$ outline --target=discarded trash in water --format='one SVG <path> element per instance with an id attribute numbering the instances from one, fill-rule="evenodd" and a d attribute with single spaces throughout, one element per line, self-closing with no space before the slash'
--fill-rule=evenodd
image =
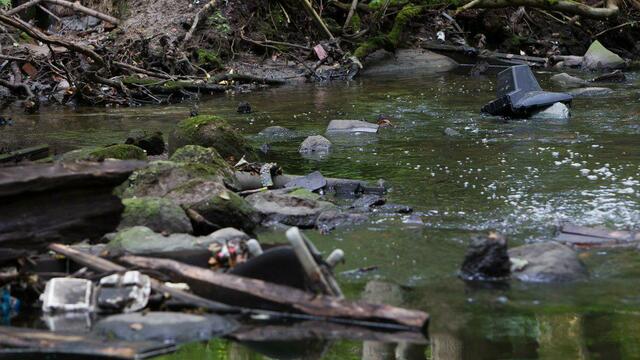
<path id="1" fill-rule="evenodd" d="M 114 312 L 125 312 L 125 313 L 138 311 L 144 309 L 147 305 L 151 290 L 150 280 L 148 276 L 142 274 L 138 271 L 128 271 L 123 274 L 115 274 L 102 278 L 99 283 L 100 287 L 98 291 L 97 302 L 98 307 L 103 311 Z"/>
<path id="2" fill-rule="evenodd" d="M 16 298 L 11 295 L 10 287 L 8 286 L 0 289 L 0 320 L 2 320 L 2 323 L 8 323 L 13 316 L 17 315 L 20 309 L 20 301 Z"/>
<path id="3" fill-rule="evenodd" d="M 526 118 L 557 103 L 570 104 L 573 98 L 570 94 L 562 93 L 548 92 L 542 90 L 530 68 L 526 65 L 519 65 L 508 68 L 498 74 L 497 94 L 497 98 L 482 107 L 481 111 L 491 115 L 515 118 Z"/>
<path id="4" fill-rule="evenodd" d="M 43 303 L 42 308 L 44 312 L 90 312 L 94 310 L 94 305 L 92 300 L 93 296 L 93 284 L 90 280 L 71 278 L 54 278 L 47 282 L 44 293 L 41 297 Z"/>

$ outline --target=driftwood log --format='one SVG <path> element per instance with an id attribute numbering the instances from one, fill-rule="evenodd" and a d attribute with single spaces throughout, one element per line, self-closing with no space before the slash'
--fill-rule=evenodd
<path id="1" fill-rule="evenodd" d="M 397 328 L 399 326 L 415 330 L 426 330 L 429 320 L 428 314 L 420 311 L 405 309 L 382 304 L 373 304 L 361 301 L 351 301 L 334 297 L 309 293 L 292 287 L 265 282 L 265 281 L 216 272 L 206 269 L 192 266 L 171 260 L 133 256 L 124 256 L 119 259 L 123 263 L 142 268 L 156 270 L 171 274 L 188 283 L 194 292 L 202 297 L 215 298 L 218 289 L 223 289 L 235 291 L 261 299 L 265 302 L 275 303 L 288 307 L 290 311 L 328 319 L 348 319 L 365 323 L 378 324 L 388 324 Z"/>
<path id="2" fill-rule="evenodd" d="M 557 236 L 555 240 L 562 243 L 580 248 L 603 247 L 633 247 L 640 245 L 640 232 L 620 230 L 612 230 L 601 227 L 586 227 L 569 224 L 565 224 L 560 227 Z"/>
<path id="3" fill-rule="evenodd" d="M 2 217 L 0 224 L 0 249 L 34 249 L 45 248 L 49 242 L 72 242 L 88 239 L 95 239 L 115 229 L 119 223 L 123 206 L 119 198 L 112 194 L 113 188 L 120 184 L 135 170 L 144 166 L 146 162 L 134 161 L 106 161 L 102 163 L 42 164 L 0 168 L 0 213 Z"/>

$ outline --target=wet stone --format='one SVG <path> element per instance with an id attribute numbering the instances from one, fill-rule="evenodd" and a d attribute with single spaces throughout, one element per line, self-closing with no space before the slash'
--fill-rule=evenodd
<path id="1" fill-rule="evenodd" d="M 261 136 L 268 138 L 285 138 L 292 137 L 295 135 L 293 131 L 284 127 L 280 126 L 271 126 L 264 129 L 257 134 Z"/>
<path id="2" fill-rule="evenodd" d="M 305 139 L 302 143 L 298 151 L 303 154 L 319 153 L 324 154 L 328 153 L 331 147 L 331 142 L 323 136 L 320 135 L 310 136 Z"/>
<path id="3" fill-rule="evenodd" d="M 165 144 L 162 133 L 158 131 L 154 132 L 149 132 L 144 130 L 136 129 L 130 132 L 125 140 L 125 144 L 132 145 L 136 146 L 146 151 L 147 155 L 160 155 L 164 153 L 165 149 Z"/>
<path id="4" fill-rule="evenodd" d="M 588 70 L 615 69 L 625 68 L 626 62 L 619 56 L 606 48 L 596 39 L 591 45 L 583 57 L 582 67 Z"/>
<path id="5" fill-rule="evenodd" d="M 606 96 L 611 94 L 615 91 L 611 89 L 603 87 L 584 87 L 586 88 L 581 88 L 570 91 L 570 94 L 575 97 L 591 97 Z"/>
<path id="6" fill-rule="evenodd" d="M 181 207 L 168 199 L 156 197 L 142 197 L 122 200 L 125 207 L 119 227 L 119 229 L 140 225 L 145 226 L 158 233 L 189 233 L 193 232 L 193 228 L 189 219 Z"/>
<path id="7" fill-rule="evenodd" d="M 368 216 L 361 214 L 356 214 L 352 213 L 344 212 L 335 209 L 322 212 L 318 217 L 316 221 L 316 226 L 321 232 L 326 233 L 338 227 L 352 225 L 360 224 L 368 220 Z"/>
<path id="8" fill-rule="evenodd" d="M 495 233 L 493 233 L 488 236 L 479 236 L 473 237 L 467 249 L 460 273 L 464 280 L 502 280 L 507 278 L 510 273 L 510 265 L 509 256 L 507 252 L 507 242 L 504 237 Z"/>
<path id="9" fill-rule="evenodd" d="M 512 274 L 513 277 L 519 280 L 527 282 L 565 282 L 585 279 L 588 277 L 588 273 L 584 265 L 578 257 L 576 252 L 569 247 L 556 242 L 547 242 L 521 246 L 509 250 L 508 253 L 512 263 L 517 265 Z"/>
<path id="10" fill-rule="evenodd" d="M 249 195 L 246 199 L 263 217 L 263 222 L 270 223 L 279 223 L 306 228 L 311 228 L 315 226 L 316 220 L 321 213 L 334 207 L 335 205 L 324 201 L 320 201 L 318 195 L 307 190 L 299 189 L 284 189 L 268 191 Z"/>
<path id="11" fill-rule="evenodd" d="M 240 102 L 237 108 L 237 112 L 243 114 L 248 114 L 252 112 L 252 109 L 249 103 L 245 101 L 244 102 Z"/>
<path id="12" fill-rule="evenodd" d="M 310 191 L 315 191 L 324 188 L 327 184 L 326 180 L 319 171 L 315 171 L 305 176 L 295 179 L 285 184 L 285 188 L 294 188 L 298 187 L 306 189 Z"/>
<path id="13" fill-rule="evenodd" d="M 326 130 L 328 132 L 357 132 L 374 133 L 378 133 L 379 125 L 358 120 L 331 120 Z"/>
<path id="14" fill-rule="evenodd" d="M 574 76 L 572 76 L 566 73 L 561 73 L 551 76 L 550 80 L 556 84 L 562 87 L 578 87 L 586 85 L 588 83 L 587 81 Z"/>
<path id="15" fill-rule="evenodd" d="M 454 129 L 450 128 L 445 128 L 443 132 L 444 134 L 445 135 L 451 137 L 458 137 L 462 135 L 460 132 Z"/>
<path id="16" fill-rule="evenodd" d="M 386 199 L 382 196 L 371 194 L 365 194 L 360 197 L 352 204 L 351 208 L 362 209 L 369 209 L 372 207 L 384 205 L 386 203 Z"/>
<path id="17" fill-rule="evenodd" d="M 208 340 L 212 338 L 224 335 L 236 329 L 236 324 L 232 321 L 219 316 L 211 315 L 203 316 L 172 312 L 150 312 L 144 313 L 123 314 L 111 316 L 98 322 L 93 330 L 94 334 L 106 338 L 130 341 L 156 341 L 164 343 L 183 343 Z"/>

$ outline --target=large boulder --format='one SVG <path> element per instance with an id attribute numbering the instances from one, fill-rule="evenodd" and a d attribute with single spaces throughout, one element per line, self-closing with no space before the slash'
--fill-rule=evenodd
<path id="1" fill-rule="evenodd" d="M 246 241 L 250 239 L 248 235 L 243 232 L 233 228 L 225 228 L 214 232 L 209 235 L 197 237 L 187 234 L 173 234 L 166 236 L 156 232 L 144 226 L 136 226 L 121 230 L 115 236 L 107 245 L 107 249 L 118 253 L 122 252 L 137 255 L 153 254 L 155 255 L 168 254 L 177 252 L 203 250 L 207 251 L 210 245 L 217 243 L 222 244 L 233 241 Z"/>
<path id="2" fill-rule="evenodd" d="M 582 66 L 584 69 L 593 70 L 618 69 L 626 67 L 626 62 L 619 56 L 606 48 L 596 39 L 591 45 L 583 57 Z"/>
<path id="3" fill-rule="evenodd" d="M 201 341 L 207 341 L 214 337 L 226 335 L 238 326 L 235 322 L 226 318 L 214 315 L 208 315 L 204 316 L 172 312 L 149 312 L 147 313 L 138 313 L 122 314 L 110 316 L 98 322 L 93 329 L 94 334 L 109 339 L 115 339 L 127 341 L 154 341 L 162 343 L 183 343 Z"/>
<path id="4" fill-rule="evenodd" d="M 255 158 L 255 154 L 253 150 L 241 134 L 234 129 L 224 120 L 217 116 L 209 115 L 202 115 L 200 116 L 190 117 L 179 122 L 169 138 L 169 153 L 172 154 L 178 149 L 186 145 L 197 145 L 215 148 L 220 155 L 225 159 L 231 159 L 238 160 L 245 156 L 248 158 Z"/>
<path id="5" fill-rule="evenodd" d="M 556 242 L 546 242 L 521 246 L 509 250 L 508 252 L 512 265 L 512 277 L 522 281 L 531 282 L 560 282 L 580 280 L 588 278 L 588 273 L 585 267 L 578 257 L 575 251 L 566 246 Z"/>
<path id="6" fill-rule="evenodd" d="M 123 198 L 150 196 L 161 197 L 171 200 L 185 209 L 195 211 L 215 227 L 220 228 L 229 226 L 251 231 L 255 228 L 258 220 L 254 209 L 241 197 L 227 188 L 224 182 L 225 175 L 227 168 L 203 164 L 168 161 L 154 161 L 148 167 L 134 173 L 124 185 L 122 193 Z"/>
<path id="7" fill-rule="evenodd" d="M 136 146 L 124 144 L 119 144 L 103 147 L 88 147 L 71 151 L 62 155 L 61 160 L 63 162 L 90 161 L 102 161 L 106 159 L 129 160 L 147 160 L 147 156 L 144 150 Z"/>
<path id="8" fill-rule="evenodd" d="M 192 233 L 193 229 L 190 221 L 181 207 L 168 199 L 157 197 L 143 197 L 139 198 L 134 198 L 124 199 L 123 203 L 125 207 L 119 227 L 119 229 L 140 225 L 145 226 L 158 233 Z"/>
<path id="9" fill-rule="evenodd" d="M 319 215 L 324 211 L 330 210 L 336 208 L 333 204 L 320 200 L 318 195 L 305 189 L 295 188 L 290 189 L 283 189 L 261 192 L 250 195 L 246 199 L 263 217 L 263 221 L 269 223 L 278 223 L 305 228 L 315 227 Z"/>

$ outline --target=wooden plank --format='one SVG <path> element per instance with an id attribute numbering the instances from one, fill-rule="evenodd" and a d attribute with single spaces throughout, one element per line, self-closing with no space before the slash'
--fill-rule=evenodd
<path id="1" fill-rule="evenodd" d="M 0 354 L 8 355 L 12 354 L 39 353 L 67 355 L 79 355 L 108 357 L 122 359 L 144 359 L 176 351 L 175 345 L 147 341 L 141 342 L 129 342 L 96 338 L 82 334 L 78 335 L 60 334 L 42 330 L 0 326 Z"/>
<path id="2" fill-rule="evenodd" d="M 32 147 L 26 148 L 10 152 L 4 154 L 0 154 L 0 163 L 19 162 L 23 160 L 31 160 L 29 161 L 37 160 L 45 158 L 49 156 L 49 150 L 50 150 L 48 145 L 40 145 Z"/>
<path id="3" fill-rule="evenodd" d="M 555 240 L 562 243 L 580 247 L 623 247 L 634 246 L 640 243 L 640 233 L 620 230 L 612 230 L 602 227 L 588 227 L 569 224 L 564 224 L 559 230 L 559 232 Z"/>
<path id="4" fill-rule="evenodd" d="M 425 330 L 429 320 L 429 315 L 421 311 L 405 309 L 382 304 L 373 304 L 362 301 L 351 301 L 334 297 L 310 293 L 291 287 L 223 273 L 219 273 L 206 269 L 192 266 L 166 259 L 150 258 L 135 256 L 122 256 L 119 261 L 137 267 L 173 273 L 189 284 L 197 284 L 192 289 L 196 294 L 207 297 L 206 295 L 215 296 L 215 287 L 235 291 L 267 301 L 290 307 L 292 311 L 324 318 L 337 318 L 350 319 L 375 323 L 376 322 L 394 324 L 417 330 Z M 210 286 L 197 286 L 198 282 L 207 284 Z"/>

